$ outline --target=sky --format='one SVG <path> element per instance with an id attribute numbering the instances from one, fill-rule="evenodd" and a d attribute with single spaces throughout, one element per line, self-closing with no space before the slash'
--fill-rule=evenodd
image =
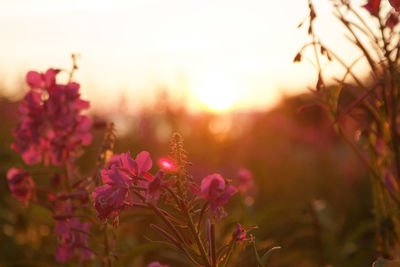
<path id="1" fill-rule="evenodd" d="M 6 94 L 16 95 L 17 85 L 28 70 L 44 71 L 50 67 L 69 69 L 71 65 L 70 53 L 80 54 L 78 62 L 79 69 L 74 78 L 81 84 L 83 97 L 90 100 L 94 109 L 110 110 L 118 108 L 122 101 L 128 111 L 134 112 L 143 107 L 154 104 L 161 90 L 168 90 L 171 99 L 178 105 L 184 104 L 191 112 L 206 109 L 222 110 L 237 109 L 266 109 L 275 104 L 282 96 L 306 91 L 307 86 L 315 85 L 316 73 L 310 63 L 292 64 L 293 59 L 299 48 L 309 40 L 305 29 L 298 29 L 297 25 L 308 15 L 307 0 L 289 0 L 285 1 L 265 0 L 117 0 L 112 1 L 98 0 L 35 0 L 1 0 L 0 5 L 0 35 L 2 39 L 0 46 L 0 82 Z M 339 50 L 348 61 L 358 53 L 343 37 L 342 27 L 331 16 L 330 0 L 315 0 L 319 17 L 317 30 L 321 35 L 321 39 Z M 332 74 L 340 73 L 336 67 L 332 67 Z"/>

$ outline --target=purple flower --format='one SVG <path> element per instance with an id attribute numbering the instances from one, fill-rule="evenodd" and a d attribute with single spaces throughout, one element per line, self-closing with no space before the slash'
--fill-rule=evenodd
<path id="1" fill-rule="evenodd" d="M 156 203 L 159 199 L 161 195 L 163 186 L 164 187 L 169 187 L 173 183 L 172 181 L 168 182 L 164 182 L 164 172 L 162 171 L 158 171 L 157 173 L 149 183 L 148 183 L 146 192 L 147 200 L 153 203 Z"/>
<path id="2" fill-rule="evenodd" d="M 222 176 L 218 174 L 212 174 L 207 176 L 203 179 L 201 183 L 199 195 L 210 202 L 210 210 L 212 214 L 217 220 L 226 215 L 225 210 L 224 212 L 223 206 L 227 204 L 230 197 L 238 191 L 234 186 L 230 185 L 226 185 L 226 183 Z"/>
<path id="3" fill-rule="evenodd" d="M 94 201 L 94 206 L 100 219 L 104 220 L 117 214 L 119 210 L 132 204 L 133 198 L 130 193 L 129 190 L 132 186 L 145 185 L 153 178 L 147 171 L 151 169 L 152 163 L 149 153 L 144 151 L 137 155 L 135 160 L 132 159 L 129 152 L 112 156 L 101 172 L 102 181 L 105 185 L 95 188 L 92 194 Z"/>
<path id="4" fill-rule="evenodd" d="M 77 253 L 80 261 L 82 261 L 90 259 L 92 253 L 88 248 L 88 242 L 87 240 L 88 234 L 84 232 L 88 232 L 91 226 L 90 222 L 81 223 L 77 218 L 72 218 L 65 221 L 57 221 L 55 229 L 55 233 L 58 235 L 60 242 L 59 246 L 57 247 L 55 255 L 58 262 L 65 262 L 72 258 L 75 252 Z"/>
<path id="5" fill-rule="evenodd" d="M 57 262 L 65 262 L 69 260 L 76 254 L 77 254 L 80 261 L 89 260 L 92 254 L 89 248 L 87 239 L 89 230 L 91 226 L 90 222 L 83 223 L 72 215 L 72 207 L 70 201 L 66 202 L 56 202 L 56 213 L 58 213 L 53 216 L 57 219 L 54 231 L 59 239 L 59 244 L 56 250 L 55 255 Z"/>

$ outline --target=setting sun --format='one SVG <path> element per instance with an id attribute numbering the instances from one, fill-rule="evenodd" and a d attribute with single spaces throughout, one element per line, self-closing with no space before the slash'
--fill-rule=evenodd
<path id="1" fill-rule="evenodd" d="M 199 101 L 209 110 L 216 112 L 220 112 L 229 110 L 233 108 L 239 101 L 239 88 L 233 81 L 221 76 L 213 75 L 209 75 L 202 80 L 197 83 L 194 87 L 195 94 Z"/>

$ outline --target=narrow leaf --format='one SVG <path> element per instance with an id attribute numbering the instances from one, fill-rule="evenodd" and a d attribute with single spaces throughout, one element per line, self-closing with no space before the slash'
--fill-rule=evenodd
<path id="1" fill-rule="evenodd" d="M 273 247 L 270 249 L 265 253 L 264 254 L 261 258 L 261 260 L 263 264 L 263 266 L 266 266 L 266 263 L 270 255 L 275 251 L 281 249 L 281 247 L 279 246 L 275 246 L 277 247 Z"/>

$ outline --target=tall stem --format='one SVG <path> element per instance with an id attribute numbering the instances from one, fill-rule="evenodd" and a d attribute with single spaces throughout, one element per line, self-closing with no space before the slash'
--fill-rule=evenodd
<path id="1" fill-rule="evenodd" d="M 110 251 L 108 238 L 107 227 L 107 223 L 104 228 L 104 245 L 105 259 L 106 267 L 112 267 L 112 265 L 110 257 Z"/>
<path id="2" fill-rule="evenodd" d="M 216 267 L 217 262 L 216 261 L 216 251 L 215 234 L 215 225 L 213 222 L 211 225 L 211 250 L 212 262 L 212 266 L 215 267 Z"/>
<path id="3" fill-rule="evenodd" d="M 196 228 L 194 224 L 193 220 L 185 204 L 183 203 L 182 202 L 184 210 L 186 217 L 187 215 L 189 227 L 191 231 L 194 238 L 195 238 L 196 244 L 202 256 L 207 267 L 211 267 L 204 245 L 200 238 L 199 233 Z"/>

